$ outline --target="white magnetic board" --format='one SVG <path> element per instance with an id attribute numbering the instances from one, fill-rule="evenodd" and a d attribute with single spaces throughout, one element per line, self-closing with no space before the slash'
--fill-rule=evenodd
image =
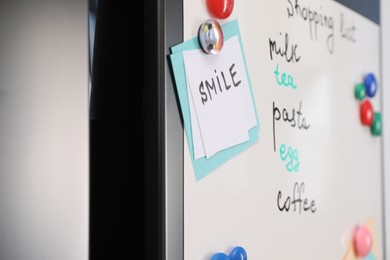
<path id="1" fill-rule="evenodd" d="M 376 75 L 379 87 L 375 96 L 369 99 L 376 112 L 381 112 L 380 43 L 380 26 L 334 1 L 279 0 L 275 1 L 236 1 L 231 17 L 219 21 L 222 25 L 234 20 L 238 21 L 256 108 L 260 123 L 259 140 L 243 152 L 234 157 L 200 180 L 196 180 L 186 138 L 184 142 L 184 259 L 208 260 L 216 252 L 229 253 L 232 247 L 239 245 L 245 247 L 249 259 L 342 259 L 347 256 L 350 249 L 353 230 L 356 225 L 370 223 L 373 231 L 373 254 L 379 259 L 383 258 L 382 164 L 382 136 L 372 136 L 370 128 L 361 124 L 360 113 L 361 101 L 354 97 L 355 87 L 368 72 Z M 184 1 L 184 41 L 197 36 L 199 25 L 210 16 L 205 1 Z M 289 147 L 297 152 L 295 158 L 300 164 L 296 171 L 287 170 L 288 159 L 283 159 Z M 293 78 L 297 87 L 280 85 L 275 71 L 288 74 Z M 283 119 L 287 112 L 290 116 L 295 113 L 296 126 Z M 275 45 L 286 51 L 287 55 L 277 54 Z M 309 16 L 316 14 L 320 22 L 310 21 Z M 301 203 L 291 203 L 295 196 L 301 196 Z M 305 130 L 298 116 L 310 126 Z M 292 57 L 288 62 L 287 56 Z"/>

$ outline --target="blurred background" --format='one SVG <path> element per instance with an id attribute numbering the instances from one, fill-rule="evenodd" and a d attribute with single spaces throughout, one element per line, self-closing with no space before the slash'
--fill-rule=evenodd
<path id="1" fill-rule="evenodd" d="M 88 3 L 84 1 L 17 1 L 0 1 L 0 167 L 0 260 L 61 260 L 88 259 L 89 191 L 88 56 Z"/>
<path id="2" fill-rule="evenodd" d="M 0 2 L 0 260 L 76 260 L 99 259 L 128 259 L 130 244 L 130 231 L 137 237 L 128 212 L 133 209 L 139 216 L 136 221 L 142 221 L 142 209 L 134 205 L 142 205 L 142 188 L 138 196 L 129 196 L 133 183 L 143 187 L 134 174 L 135 168 L 142 179 L 142 169 L 132 162 L 135 156 L 130 156 L 130 147 L 143 155 L 141 146 L 130 145 L 130 132 L 138 138 L 143 133 L 135 131 L 141 123 L 134 120 L 130 129 L 129 90 L 131 76 L 141 74 L 130 69 L 133 65 L 125 61 L 142 62 L 130 57 L 130 31 L 126 27 L 135 20 L 129 19 L 127 5 L 116 1 L 100 0 L 77 1 L 73 0 L 12 0 Z M 141 92 L 132 92 L 137 102 L 142 102 Z M 143 164 L 137 156 L 138 166 Z"/>

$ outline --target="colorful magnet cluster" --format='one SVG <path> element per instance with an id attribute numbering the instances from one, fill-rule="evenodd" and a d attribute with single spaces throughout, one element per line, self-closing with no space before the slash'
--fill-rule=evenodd
<path id="1" fill-rule="evenodd" d="M 207 54 L 218 54 L 222 49 L 224 43 L 224 39 L 223 32 L 219 23 L 217 20 L 210 18 L 201 24 L 198 31 L 198 39 L 201 49 Z M 207 6 L 211 15 L 217 19 L 225 19 L 229 17 L 233 10 L 234 4 L 234 0 L 207 0 Z"/>
<path id="2" fill-rule="evenodd" d="M 360 83 L 355 86 L 355 97 L 361 101 L 360 106 L 360 116 L 362 124 L 369 127 L 373 136 L 380 136 L 382 131 L 382 120 L 380 112 L 375 112 L 370 99 L 374 97 L 378 90 L 378 86 L 376 78 L 373 73 L 368 73 L 364 78 L 364 82 Z"/>
<path id="3" fill-rule="evenodd" d="M 246 251 L 243 247 L 239 246 L 235 246 L 231 251 L 229 255 L 226 254 L 221 252 L 216 253 L 212 256 L 210 260 L 247 260 L 247 255 Z"/>

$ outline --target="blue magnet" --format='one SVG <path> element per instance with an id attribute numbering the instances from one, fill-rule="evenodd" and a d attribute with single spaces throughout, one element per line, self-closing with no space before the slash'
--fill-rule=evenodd
<path id="1" fill-rule="evenodd" d="M 211 258 L 210 260 L 230 260 L 229 256 L 223 253 L 219 253 L 221 252 L 214 254 Z"/>
<path id="2" fill-rule="evenodd" d="M 365 76 L 364 80 L 364 84 L 366 89 L 366 92 L 367 96 L 372 97 L 376 94 L 378 88 L 376 79 L 373 73 L 369 73 L 369 74 Z"/>
<path id="3" fill-rule="evenodd" d="M 244 248 L 239 246 L 237 246 L 233 248 L 229 255 L 230 259 L 231 260 L 247 260 L 247 254 Z"/>

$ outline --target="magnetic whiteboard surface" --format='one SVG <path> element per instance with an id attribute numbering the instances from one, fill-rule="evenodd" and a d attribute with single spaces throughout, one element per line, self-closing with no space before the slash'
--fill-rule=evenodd
<path id="1" fill-rule="evenodd" d="M 239 25 L 250 78 L 260 123 L 260 140 L 244 152 L 224 164 L 205 178 L 196 182 L 186 138 L 184 144 L 184 259 L 207 260 L 216 252 L 229 252 L 233 246 L 240 245 L 246 248 L 249 259 L 341 259 L 348 249 L 353 228 L 373 218 L 375 225 L 375 242 L 378 249 L 378 259 L 383 259 L 382 178 L 381 137 L 374 137 L 368 128 L 360 122 L 360 102 L 354 96 L 354 86 L 363 80 L 364 75 L 371 72 L 378 76 L 379 92 L 370 100 L 376 112 L 381 109 L 380 51 L 380 29 L 378 25 L 353 11 L 333 1 L 302 1 L 298 2 L 302 9 L 315 11 L 324 18 L 332 18 L 333 28 L 325 25 L 316 27 L 296 13 L 288 18 L 288 12 L 293 10 L 293 1 L 275 1 L 271 3 L 263 1 L 236 1 L 232 15 L 227 19 L 219 21 L 223 24 L 236 19 Z M 205 1 L 184 1 L 184 40 L 196 37 L 199 26 L 209 15 Z M 300 210 L 291 205 L 288 212 L 280 210 L 288 196 L 293 197 L 295 183 L 302 188 L 302 198 L 315 203 L 315 212 Z M 287 122 L 274 119 L 275 106 L 282 112 L 284 108 L 290 114 L 299 110 L 311 128 L 306 130 L 293 127 Z M 297 150 L 300 164 L 298 171 L 289 173 L 279 151 L 283 145 Z M 270 41 L 275 42 L 284 49 L 288 37 L 288 46 L 294 49 L 299 60 L 287 62 L 286 58 L 274 53 L 271 60 Z M 281 73 L 286 72 L 292 76 L 297 85 L 296 89 L 278 85 L 274 73 L 277 67 Z"/>

